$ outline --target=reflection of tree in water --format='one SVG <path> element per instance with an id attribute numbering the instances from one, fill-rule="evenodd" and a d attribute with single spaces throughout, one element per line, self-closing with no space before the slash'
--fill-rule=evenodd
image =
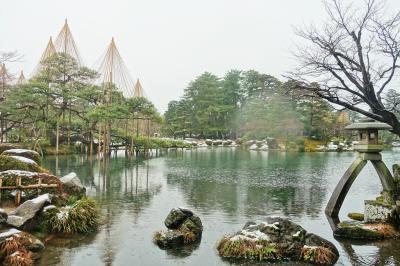
<path id="1" fill-rule="evenodd" d="M 65 156 L 58 160 L 59 173 L 63 175 L 72 171 L 77 173 L 83 183 L 87 188 L 87 194 L 95 199 L 99 202 L 102 213 L 103 223 L 96 237 L 96 244 L 100 246 L 102 251 L 102 261 L 107 265 L 112 265 L 119 245 L 121 244 L 115 234 L 118 231 L 121 221 L 125 219 L 130 223 L 136 224 L 140 216 L 141 212 L 149 206 L 153 197 L 161 191 L 161 184 L 151 178 L 151 168 L 149 161 L 135 160 L 123 157 L 114 157 L 106 161 L 87 160 L 82 156 Z M 51 157 L 45 159 L 44 166 L 54 171 L 56 166 L 56 159 Z M 61 253 L 54 257 L 60 258 L 63 252 L 69 252 L 64 249 L 58 249 L 51 246 L 50 251 L 45 254 L 46 258 L 50 256 L 52 251 Z M 81 245 L 89 245 L 78 240 L 73 247 L 78 247 Z"/>
<path id="2" fill-rule="evenodd" d="M 46 244 L 46 248 L 37 264 L 42 265 L 53 265 L 57 264 L 66 265 L 69 263 L 62 261 L 62 256 L 65 252 L 77 247 L 81 246 L 88 245 L 93 242 L 96 236 L 97 235 L 93 234 L 89 235 L 76 235 L 72 236 L 56 237 L 52 239 L 45 243 Z M 48 257 L 47 254 L 51 254 Z"/>
<path id="3" fill-rule="evenodd" d="M 326 181 L 323 174 L 325 158 L 318 155 L 305 157 L 297 153 L 267 152 L 255 152 L 221 149 L 208 150 L 185 153 L 181 160 L 172 159 L 168 160 L 169 171 L 167 177 L 168 184 L 178 186 L 190 205 L 197 208 L 222 210 L 227 213 L 234 214 L 241 210 L 247 215 L 262 215 L 277 211 L 282 212 L 286 215 L 300 215 L 305 214 L 315 216 L 320 214 L 322 207 L 322 203 L 326 193 Z"/>
<path id="4" fill-rule="evenodd" d="M 346 253 L 352 265 L 400 265 L 400 253 L 398 252 L 400 249 L 400 242 L 397 240 L 385 240 L 372 243 L 359 242 L 355 241 L 342 240 L 338 240 L 341 246 Z M 359 252 L 358 250 L 366 250 L 369 249 L 374 249 L 366 255 L 363 251 Z M 363 255 L 356 255 L 361 254 Z"/>

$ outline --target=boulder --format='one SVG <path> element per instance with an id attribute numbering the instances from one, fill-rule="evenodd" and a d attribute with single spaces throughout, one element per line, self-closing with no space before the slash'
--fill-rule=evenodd
<path id="1" fill-rule="evenodd" d="M 0 154 L 7 150 L 13 149 L 17 149 L 21 147 L 20 146 L 16 144 L 6 143 L 0 143 Z"/>
<path id="2" fill-rule="evenodd" d="M 201 219 L 190 210 L 185 208 L 173 208 L 169 213 L 164 222 L 165 226 L 169 229 L 166 231 L 160 231 L 155 233 L 153 241 L 160 247 L 163 248 L 168 248 L 177 247 L 198 242 L 201 238 L 203 228 L 202 224 Z"/>
<path id="3" fill-rule="evenodd" d="M 267 138 L 267 144 L 269 149 L 279 149 L 279 145 L 276 139 L 274 138 Z"/>
<path id="4" fill-rule="evenodd" d="M 62 181 L 64 193 L 65 192 L 70 195 L 76 196 L 80 198 L 86 194 L 86 189 L 82 184 L 79 178 L 76 173 L 72 172 L 60 178 L 61 183 Z"/>
<path id="5" fill-rule="evenodd" d="M 5 210 L 0 208 L 0 224 L 5 223 L 7 221 L 8 215 L 5 211 Z"/>
<path id="6" fill-rule="evenodd" d="M 36 172 L 46 172 L 47 170 L 38 166 L 38 164 L 34 161 L 30 159 L 20 156 L 10 156 L 2 154 L 1 156 L 0 154 L 0 171 L 15 170 L 20 170 Z"/>
<path id="7" fill-rule="evenodd" d="M 395 238 L 400 237 L 400 233 L 392 224 L 384 223 L 375 223 L 353 222 L 345 221 L 340 223 L 334 231 L 334 236 L 340 238 L 346 239 L 361 240 L 379 240 L 389 238 Z"/>
<path id="8" fill-rule="evenodd" d="M 15 210 L 10 213 L 7 220 L 7 224 L 13 227 L 25 230 L 29 230 L 35 227 L 37 222 L 37 219 L 41 212 L 43 208 L 47 205 L 51 203 L 51 198 L 52 198 L 50 194 L 44 194 L 40 196 L 31 200 L 26 201 L 15 209 Z"/>
<path id="9" fill-rule="evenodd" d="M 191 212 L 186 211 L 186 209 L 178 208 L 173 208 L 169 213 L 164 222 L 165 226 L 169 229 L 177 229 L 182 223 L 185 219 L 192 216 L 194 214 Z"/>
<path id="10" fill-rule="evenodd" d="M 206 139 L 205 142 L 205 144 L 209 145 L 207 146 L 212 146 L 213 144 L 213 140 L 209 139 Z"/>
<path id="11" fill-rule="evenodd" d="M 11 156 L 19 156 L 27 158 L 32 160 L 39 164 L 41 163 L 41 157 L 38 152 L 32 150 L 24 149 L 8 149 L 10 150 L 6 150 L 1 154 Z"/>
<path id="12" fill-rule="evenodd" d="M 226 236 L 220 241 L 217 248 L 220 256 L 230 260 L 288 261 L 286 260 L 295 261 L 326 265 L 333 265 L 338 259 L 339 253 L 335 246 L 330 242 L 314 234 L 308 232 L 299 225 L 283 218 L 277 217 L 267 217 L 265 221 L 260 223 L 249 222 L 238 232 L 234 234 Z"/>
<path id="13" fill-rule="evenodd" d="M 154 240 L 156 244 L 162 248 L 170 248 L 184 245 L 185 239 L 183 233 L 176 230 L 169 230 L 165 231 L 161 231 L 156 233 L 154 237 Z"/>

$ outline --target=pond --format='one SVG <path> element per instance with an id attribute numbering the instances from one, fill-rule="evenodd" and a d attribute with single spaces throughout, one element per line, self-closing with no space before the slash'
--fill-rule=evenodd
<path id="1" fill-rule="evenodd" d="M 367 244 L 335 240 L 324 212 L 326 204 L 337 182 L 356 156 L 356 153 L 306 153 L 260 152 L 229 148 L 170 151 L 161 157 L 144 160 L 126 159 L 123 154 L 112 158 L 106 163 L 95 160 L 91 161 L 80 155 L 68 156 L 46 157 L 43 165 L 60 175 L 75 171 L 87 187 L 87 194 L 97 200 L 101 206 L 103 221 L 98 233 L 91 236 L 78 236 L 71 238 L 48 240 L 45 251 L 39 265 L 230 265 L 219 257 L 216 251 L 216 244 L 223 235 L 237 231 L 248 221 L 262 221 L 266 215 L 277 215 L 288 217 L 301 225 L 306 229 L 330 240 L 338 247 L 341 255 L 337 265 L 395 265 L 400 263 L 400 241 L 387 241 Z M 165 229 L 163 222 L 170 209 L 178 206 L 187 207 L 195 211 L 202 219 L 204 230 L 201 243 L 183 250 L 162 250 L 152 243 L 152 237 L 155 231 Z M 345 218 L 348 212 L 363 211 L 363 199 L 372 199 L 379 194 L 381 186 L 372 165 L 368 164 L 354 184 L 342 207 L 341 218 Z M 400 162 L 400 151 L 384 151 L 383 158 L 390 169 L 393 163 Z"/>

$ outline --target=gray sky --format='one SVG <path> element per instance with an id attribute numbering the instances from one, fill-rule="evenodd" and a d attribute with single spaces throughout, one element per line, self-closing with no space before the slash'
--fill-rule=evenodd
<path id="1" fill-rule="evenodd" d="M 230 69 L 253 69 L 281 78 L 282 74 L 293 66 L 290 50 L 296 40 L 291 26 L 320 20 L 326 15 L 320 0 L 190 0 L 79 0 L 34 0 L 2 1 L 0 8 L 0 51 L 16 50 L 24 56 L 22 62 L 10 64 L 8 69 L 17 74 L 22 68 L 28 76 L 37 63 L 47 43 L 50 36 L 57 37 L 66 17 L 85 64 L 90 67 L 94 67 L 113 36 L 133 79 L 139 78 L 149 99 L 156 105 L 160 112 L 164 112 L 170 100 L 178 99 L 189 82 L 206 70 L 221 76 Z M 400 0 L 388 0 L 388 8 L 400 11 Z"/>

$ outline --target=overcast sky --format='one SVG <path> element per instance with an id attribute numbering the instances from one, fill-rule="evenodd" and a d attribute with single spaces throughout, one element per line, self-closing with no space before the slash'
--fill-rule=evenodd
<path id="1" fill-rule="evenodd" d="M 16 73 L 22 70 L 29 76 L 41 56 L 50 36 L 56 37 L 67 17 L 73 35 L 85 64 L 90 67 L 95 66 L 113 36 L 133 79 L 139 78 L 148 97 L 161 112 L 165 111 L 169 101 L 180 97 L 188 83 L 203 72 L 208 71 L 221 76 L 230 69 L 253 69 L 279 77 L 293 66 L 291 51 L 296 41 L 292 26 L 310 22 L 316 22 L 326 17 L 320 0 L 190 0 L 66 0 L 62 1 L 48 0 L 2 0 L 0 7 L 0 51 L 16 50 L 24 56 L 22 61 L 8 66 L 11 71 Z M 394 10 L 400 10 L 400 0 L 388 0 L 388 6 Z"/>

